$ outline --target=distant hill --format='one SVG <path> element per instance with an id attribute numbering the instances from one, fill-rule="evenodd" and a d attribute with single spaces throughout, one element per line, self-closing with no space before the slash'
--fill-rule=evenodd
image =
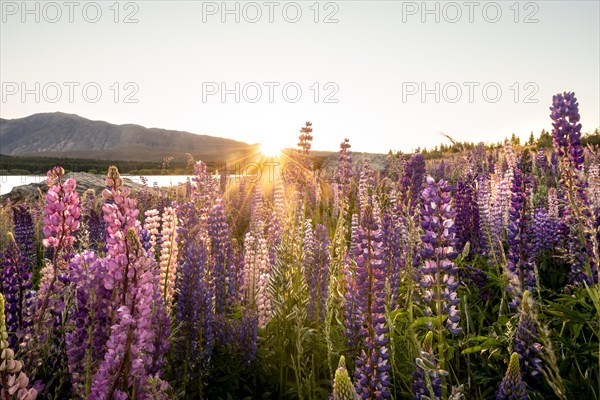
<path id="1" fill-rule="evenodd" d="M 29 156 L 119 160 L 136 161 L 153 161 L 160 162 L 165 157 L 173 157 L 177 160 L 185 159 L 185 154 L 190 153 L 194 158 L 209 162 L 225 162 L 233 160 L 241 161 L 257 152 L 258 146 L 229 139 L 204 135 L 199 135 L 188 132 L 145 127 L 133 124 L 117 125 L 102 121 L 94 121 L 73 114 L 57 113 L 41 113 L 18 119 L 0 119 L 0 154 Z"/>

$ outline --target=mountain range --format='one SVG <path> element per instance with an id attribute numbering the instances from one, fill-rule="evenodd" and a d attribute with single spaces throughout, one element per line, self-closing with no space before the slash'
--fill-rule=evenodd
<path id="1" fill-rule="evenodd" d="M 161 161 L 166 157 L 172 157 L 176 160 L 185 160 L 187 152 L 197 159 L 209 162 L 223 162 L 235 160 L 242 160 L 257 152 L 259 146 L 224 138 L 166 129 L 150 128 L 132 124 L 117 125 L 102 121 L 90 120 L 74 114 L 56 112 L 35 114 L 23 118 L 11 119 L 0 119 L 0 154 L 18 156 L 33 156 L 138 161 Z"/>

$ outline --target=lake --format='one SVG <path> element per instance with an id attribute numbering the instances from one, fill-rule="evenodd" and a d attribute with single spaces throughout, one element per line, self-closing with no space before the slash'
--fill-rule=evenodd
<path id="1" fill-rule="evenodd" d="M 42 182 L 46 179 L 46 175 L 0 175 L 0 196 L 8 193 L 15 187 L 25 185 L 32 183 L 38 183 Z M 173 186 L 185 182 L 188 176 L 191 180 L 192 176 L 186 175 L 159 175 L 157 176 L 146 176 L 149 186 L 153 186 L 155 181 L 159 187 L 164 187 Z M 125 174 L 121 177 L 127 178 L 137 183 L 142 183 L 140 176 L 134 176 Z"/>

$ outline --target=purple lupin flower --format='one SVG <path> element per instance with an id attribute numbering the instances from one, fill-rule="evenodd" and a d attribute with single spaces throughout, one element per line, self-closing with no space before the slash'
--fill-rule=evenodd
<path id="1" fill-rule="evenodd" d="M 534 212 L 533 219 L 534 244 L 533 246 L 535 257 L 539 256 L 543 251 L 553 250 L 555 239 L 558 233 L 558 230 L 550 216 L 546 208 L 536 208 Z"/>
<path id="2" fill-rule="evenodd" d="M 542 374 L 541 344 L 537 340 L 537 329 L 532 316 L 532 304 L 533 300 L 529 291 L 525 291 L 523 295 L 519 316 L 519 320 L 515 337 L 514 346 L 513 351 L 519 355 L 522 374 L 522 378 L 529 378 L 534 381 L 539 379 Z"/>
<path id="3" fill-rule="evenodd" d="M 300 134 L 298 138 L 298 143 L 297 145 L 299 149 L 298 153 L 300 160 L 300 165 L 305 169 L 311 169 L 312 164 L 309 158 L 310 154 L 310 150 L 312 146 L 312 142 L 313 138 L 312 134 L 313 130 L 311 121 L 306 121 L 305 126 L 300 129 Z"/>
<path id="4" fill-rule="evenodd" d="M 235 292 L 235 280 L 230 279 L 234 276 L 231 271 L 233 268 L 233 255 L 229 233 L 229 229 L 226 218 L 225 209 L 222 198 L 217 198 L 214 205 L 209 214 L 209 221 L 208 230 L 211 246 L 210 270 L 213 286 L 213 291 L 215 299 L 215 314 L 223 314 L 227 310 L 229 301 L 233 299 L 233 295 Z"/>
<path id="5" fill-rule="evenodd" d="M 193 382 L 200 377 L 202 370 L 208 363 L 214 346 L 213 314 L 213 296 L 211 287 L 208 280 L 208 255 L 205 237 L 207 232 L 201 232 L 199 220 L 203 218 L 192 201 L 178 207 L 178 215 L 181 221 L 178 231 L 180 251 L 183 256 L 178 259 L 176 290 L 178 297 L 175 308 L 175 324 L 182 324 L 176 341 L 175 354 L 179 371 L 183 380 L 184 387 L 187 382 Z"/>
<path id="6" fill-rule="evenodd" d="M 106 289 L 104 285 L 104 277 L 107 271 L 106 266 L 106 261 L 97 257 L 95 252 L 86 251 L 75 256 L 69 264 L 69 277 L 75 288 L 74 310 L 65 336 L 68 370 L 71 375 L 71 379 L 73 394 L 77 397 L 86 399 L 89 395 L 92 373 L 96 371 L 104 356 L 105 346 L 110 334 L 112 303 L 112 291 Z"/>
<path id="7" fill-rule="evenodd" d="M 438 179 L 443 179 L 445 176 L 446 168 L 446 164 L 443 159 L 439 164 L 437 168 L 437 175 Z"/>
<path id="8" fill-rule="evenodd" d="M 343 275 L 345 278 L 345 283 L 344 322 L 346 341 L 347 355 L 352 359 L 358 358 L 361 340 L 360 330 L 364 316 L 360 314 L 357 307 L 358 295 L 356 284 L 354 264 L 350 260 L 349 256 L 345 254 L 343 265 Z"/>
<path id="9" fill-rule="evenodd" d="M 532 231 L 531 214 L 528 205 L 528 201 L 531 189 L 529 176 L 527 174 L 527 159 L 521 159 L 521 165 L 516 166 L 513 172 L 511 203 L 508 231 L 508 242 L 507 271 L 509 282 L 507 289 L 512 297 L 511 306 L 516 308 L 519 304 L 522 290 L 533 290 L 536 285 L 536 280 L 532 244 Z"/>
<path id="10" fill-rule="evenodd" d="M 324 320 L 326 312 L 327 293 L 329 274 L 329 251 L 328 253 L 329 240 L 325 226 L 318 224 L 314 232 L 310 220 L 305 221 L 305 232 L 302 256 L 302 260 L 309 293 L 308 316 L 314 320 Z"/>
<path id="11" fill-rule="evenodd" d="M 2 257 L 2 261 L 0 261 L 0 293 L 5 295 L 6 321 L 6 326 L 9 336 L 9 342 L 13 349 L 19 340 L 23 337 L 25 330 L 29 327 L 30 321 L 27 317 L 27 305 L 30 299 L 33 297 L 31 277 L 31 268 L 26 257 L 22 255 L 11 232 L 7 233 L 7 248 Z"/>
<path id="12" fill-rule="evenodd" d="M 442 180 L 436 183 L 430 175 L 427 179 L 427 186 L 422 193 L 422 210 L 421 225 L 424 231 L 422 238 L 422 245 L 420 253 L 423 261 L 420 278 L 420 285 L 422 289 L 422 297 L 426 306 L 425 315 L 432 315 L 431 305 L 435 305 L 435 316 L 440 317 L 445 314 L 448 318 L 446 324 L 450 332 L 456 336 L 463 331 L 459 325 L 460 319 L 460 312 L 457 306 L 460 302 L 456 292 L 459 283 L 455 278 L 459 270 L 452 261 L 456 256 L 455 247 L 455 232 L 454 223 L 455 213 L 452 207 L 451 188 L 446 181 Z"/>
<path id="13" fill-rule="evenodd" d="M 348 194 L 351 181 L 352 173 L 352 161 L 351 154 L 350 150 L 351 146 L 347 137 L 340 145 L 340 149 L 338 159 L 338 164 L 336 178 L 337 183 L 340 190 L 343 198 Z"/>
<path id="14" fill-rule="evenodd" d="M 356 248 L 359 242 L 358 237 L 359 222 L 359 218 L 358 214 L 352 214 L 351 219 L 351 242 L 350 246 L 349 253 L 353 259 L 356 253 Z"/>
<path id="15" fill-rule="evenodd" d="M 544 174 L 547 173 L 549 167 L 548 160 L 547 158 L 544 150 L 540 150 L 536 153 L 535 160 L 535 166 L 537 170 L 540 174 Z"/>
<path id="16" fill-rule="evenodd" d="M 264 200 L 263 193 L 259 184 L 257 184 L 254 189 L 250 204 L 250 230 L 255 231 L 262 231 L 264 229 L 265 213 Z"/>
<path id="17" fill-rule="evenodd" d="M 459 271 L 459 275 L 462 282 L 467 283 L 472 283 L 477 287 L 480 298 L 484 301 L 488 301 L 493 298 L 494 294 L 487 286 L 489 280 L 487 274 L 480 269 L 467 264 L 464 268 Z"/>
<path id="18" fill-rule="evenodd" d="M 510 204 L 510 192 L 508 180 L 508 177 L 503 178 L 495 181 L 493 187 L 492 186 L 493 192 L 491 210 L 491 223 L 490 228 L 492 237 L 498 240 L 495 244 L 499 245 L 499 242 L 503 242 L 505 237 L 506 237 L 508 224 Z"/>
<path id="19" fill-rule="evenodd" d="M 243 313 L 242 318 L 237 327 L 235 339 L 239 348 L 240 359 L 248 365 L 255 360 L 258 348 L 258 316 L 251 310 L 245 310 Z"/>
<path id="20" fill-rule="evenodd" d="M 403 195 L 402 200 L 410 212 L 412 210 L 418 205 L 419 197 L 423 187 L 425 175 L 425 162 L 424 157 L 421 153 L 412 155 L 408 162 L 406 164 L 402 178 L 400 182 L 400 193 Z"/>
<path id="21" fill-rule="evenodd" d="M 498 245 L 499 238 L 494 236 L 492 230 L 492 226 L 493 222 L 490 207 L 490 199 L 491 197 L 489 188 L 490 186 L 488 179 L 483 178 L 478 181 L 477 190 L 477 198 L 476 202 L 479 218 L 479 241 L 482 252 L 487 255 L 495 256 L 495 253 L 490 253 Z"/>
<path id="22" fill-rule="evenodd" d="M 496 394 L 496 400 L 527 400 L 528 398 L 524 382 L 522 381 L 519 363 L 519 357 L 517 353 L 512 353 L 506 374 L 502 381 Z"/>
<path id="23" fill-rule="evenodd" d="M 559 158 L 566 157 L 570 166 L 574 169 L 581 170 L 584 159 L 583 150 L 580 143 L 581 129 L 581 124 L 578 123 L 580 119 L 577 100 L 573 92 L 565 92 L 562 94 L 553 95 L 553 102 L 550 108 L 551 112 L 550 116 L 553 121 L 553 129 L 552 133 L 554 145 Z"/>
<path id="24" fill-rule="evenodd" d="M 358 187 L 357 199 L 356 199 L 359 212 L 358 216 L 359 220 L 363 218 L 365 206 L 369 203 L 375 181 L 370 159 L 364 157 L 362 167 L 360 173 Z"/>
<path id="25" fill-rule="evenodd" d="M 476 192 L 474 187 L 475 179 L 471 174 L 467 174 L 466 179 L 458 181 L 455 194 L 456 202 L 456 225 L 455 225 L 457 241 L 456 245 L 459 250 L 463 249 L 468 241 L 473 249 L 479 249 L 479 232 L 480 226 L 479 215 L 479 211 L 477 207 Z"/>
<path id="26" fill-rule="evenodd" d="M 358 231 L 358 244 L 355 250 L 356 260 L 356 312 L 362 316 L 361 327 L 359 332 L 363 340 L 363 350 L 360 357 L 356 362 L 355 385 L 357 392 L 362 399 L 381 399 L 390 397 L 390 393 L 388 388 L 390 384 L 388 372 L 390 368 L 388 364 L 389 354 L 387 346 L 388 340 L 388 329 L 385 318 L 385 296 L 386 267 L 383 261 L 383 234 L 374 212 L 373 199 L 368 195 L 368 202 L 365 206 Z"/>
<path id="27" fill-rule="evenodd" d="M 276 262 L 277 248 L 281 243 L 282 222 L 283 222 L 285 215 L 285 190 L 282 180 L 278 180 L 275 186 L 273 196 L 273 208 L 270 219 L 268 222 L 269 254 L 270 264 L 274 266 Z"/>
<path id="28" fill-rule="evenodd" d="M 35 234 L 32 216 L 26 206 L 21 205 L 13 208 L 14 236 L 15 242 L 18 243 L 21 253 L 25 258 L 29 269 L 32 270 L 37 267 L 38 263 L 37 247 L 35 241 Z"/>
<path id="29" fill-rule="evenodd" d="M 568 246 L 571 258 L 571 272 L 569 278 L 574 285 L 582 285 L 584 281 L 589 285 L 598 282 L 598 251 L 595 247 L 599 245 L 592 240 L 597 228 L 598 218 L 592 214 L 586 188 L 587 183 L 583 174 L 584 153 L 580 143 L 581 127 L 577 100 L 573 91 L 553 96 L 553 103 L 550 109 L 553 128 L 552 132 L 554 145 L 558 156 L 562 161 L 561 176 L 561 184 L 564 188 L 569 202 L 569 208 L 565 218 L 571 234 L 568 238 Z M 599 234 L 595 233 L 596 240 Z"/>
<path id="30" fill-rule="evenodd" d="M 400 221 L 397 214 L 392 211 L 395 206 L 395 196 L 391 201 L 390 209 L 388 209 L 384 212 L 382 220 L 382 227 L 384 234 L 384 246 L 385 262 L 388 268 L 387 274 L 390 288 L 390 307 L 393 308 L 398 304 L 400 293 L 400 274 L 402 269 L 405 265 L 405 260 L 402 253 L 402 237 Z"/>

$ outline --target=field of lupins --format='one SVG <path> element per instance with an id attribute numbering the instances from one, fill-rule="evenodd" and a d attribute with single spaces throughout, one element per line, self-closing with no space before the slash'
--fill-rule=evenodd
<path id="1" fill-rule="evenodd" d="M 337 171 L 327 178 L 310 164 L 311 123 L 301 130 L 299 149 L 288 157 L 300 168 L 280 170 L 262 180 L 210 176 L 204 163 L 195 163 L 195 177 L 186 184 L 163 191 L 147 187 L 134 191 L 125 187 L 116 167 L 109 168 L 103 193 L 76 192 L 76 183 L 58 166 L 48 172 L 47 193 L 24 204 L 3 204 L 0 209 L 0 352 L 0 399 L 335 399 L 600 399 L 600 288 L 598 281 L 600 227 L 600 152 L 581 146 L 578 105 L 573 93 L 554 95 L 551 108 L 553 152 L 514 147 L 507 141 L 502 151 L 486 151 L 483 145 L 437 164 L 426 163 L 422 154 L 389 156 L 384 171 L 373 169 L 368 159 L 356 162 L 347 139 L 341 143 Z"/>

